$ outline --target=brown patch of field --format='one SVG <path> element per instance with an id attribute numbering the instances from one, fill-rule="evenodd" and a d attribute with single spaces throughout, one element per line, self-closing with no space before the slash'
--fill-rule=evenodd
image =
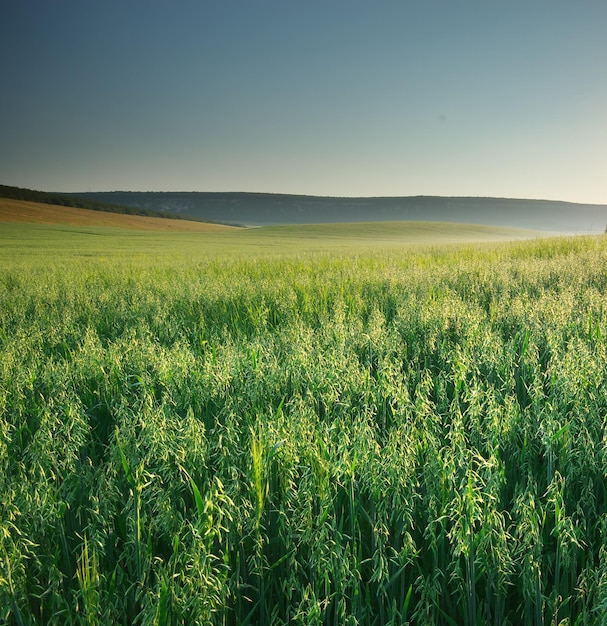
<path id="1" fill-rule="evenodd" d="M 87 226 L 100 226 L 151 231 L 182 232 L 206 232 L 232 230 L 236 227 L 177 219 L 170 219 L 122 214 L 45 204 L 4 198 L 0 198 L 0 222 L 24 222 L 40 224 L 65 224 Z"/>

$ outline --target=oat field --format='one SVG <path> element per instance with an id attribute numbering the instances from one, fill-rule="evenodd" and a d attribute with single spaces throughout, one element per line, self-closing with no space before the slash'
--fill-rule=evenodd
<path id="1" fill-rule="evenodd" d="M 337 232 L 313 246 L 294 229 L 236 234 L 124 234 L 9 225 L 2 228 L 0 254 L 0 624 L 420 625 L 601 624 L 607 619 L 607 238 L 576 237 L 497 243 L 398 243 L 393 229 L 378 243 Z"/>

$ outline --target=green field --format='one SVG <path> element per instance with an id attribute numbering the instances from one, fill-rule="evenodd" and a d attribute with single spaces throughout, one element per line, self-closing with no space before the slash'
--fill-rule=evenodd
<path id="1" fill-rule="evenodd" d="M 145 233 L 97 228 L 3 224 L 0 230 L 0 624 L 421 624 L 599 624 L 607 622 L 607 238 L 601 236 L 486 243 L 531 234 L 450 224 L 403 224 L 254 228 L 230 233 Z"/>

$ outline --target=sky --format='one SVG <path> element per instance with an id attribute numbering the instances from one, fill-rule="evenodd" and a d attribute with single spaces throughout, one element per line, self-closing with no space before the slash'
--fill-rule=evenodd
<path id="1" fill-rule="evenodd" d="M 6 0 L 0 24 L 0 183 L 48 191 L 248 191 L 337 196 L 394 196 L 425 195 L 536 198 L 607 204 L 607 2 L 600 0 L 171 0 Z"/>

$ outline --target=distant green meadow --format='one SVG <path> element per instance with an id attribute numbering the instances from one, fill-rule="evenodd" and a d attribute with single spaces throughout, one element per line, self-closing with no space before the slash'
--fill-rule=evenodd
<path id="1" fill-rule="evenodd" d="M 374 223 L 275 226 L 258 228 L 246 228 L 225 232 L 203 233 L 174 233 L 142 231 L 106 227 L 4 223 L 0 224 L 0 260 L 43 258 L 45 262 L 57 255 L 71 263 L 74 259 L 84 257 L 111 257 L 126 256 L 130 260 L 135 257 L 170 258 L 186 257 L 190 259 L 274 256 L 278 253 L 289 256 L 295 253 L 324 252 L 332 253 L 360 248 L 375 252 L 381 249 L 421 243 L 434 244 L 508 240 L 534 238 L 547 234 L 529 230 L 451 223 L 405 222 L 380 222 Z"/>
<path id="2" fill-rule="evenodd" d="M 166 233 L 58 226 L 0 224 L 0 624 L 370 624 L 553 624 L 558 626 L 607 623 L 607 237 L 534 238 L 535 233 L 451 224 L 387 223 L 249 229 L 223 233 Z"/>

